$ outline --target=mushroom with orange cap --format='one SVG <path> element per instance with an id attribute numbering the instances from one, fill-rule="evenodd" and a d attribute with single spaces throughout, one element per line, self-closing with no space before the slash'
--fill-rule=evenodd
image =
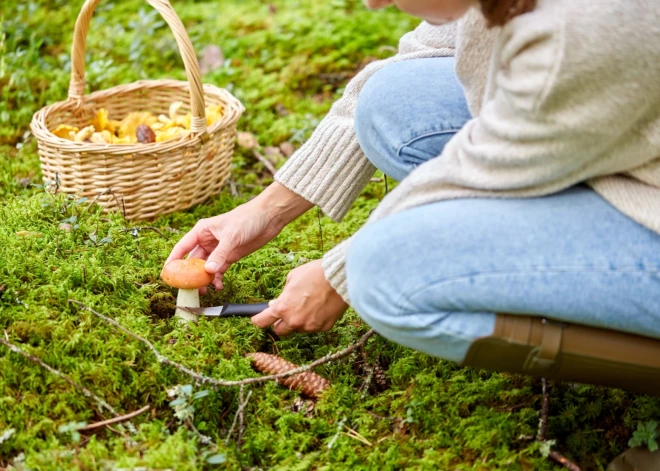
<path id="1" fill-rule="evenodd" d="M 193 321 L 197 320 L 197 316 L 181 309 L 178 307 L 189 307 L 193 308 L 200 307 L 199 296 L 199 289 L 209 284 L 214 279 L 214 275 L 207 273 L 204 268 L 205 260 L 195 258 L 185 259 L 173 260 L 166 264 L 161 273 L 161 277 L 169 286 L 179 289 L 177 297 L 175 316 L 187 321 Z"/>

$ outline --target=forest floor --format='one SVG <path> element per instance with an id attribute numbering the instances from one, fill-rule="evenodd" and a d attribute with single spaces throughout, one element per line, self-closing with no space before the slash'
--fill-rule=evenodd
<path id="1" fill-rule="evenodd" d="M 93 313 L 92 309 L 149 341 L 163 355 L 205 376 L 234 380 L 257 376 L 244 354 L 257 351 L 277 354 L 300 365 L 354 344 L 369 328 L 350 310 L 329 333 L 289 336 L 278 341 L 245 319 L 205 320 L 184 327 L 172 318 L 176 293 L 159 279 L 160 269 L 174 243 L 200 219 L 222 213 L 254 197 L 273 177 L 251 148 L 237 146 L 229 186 L 205 203 L 147 222 L 127 222 L 120 213 L 105 213 L 90 201 L 56 192 L 55 185 L 44 185 L 35 138 L 29 133 L 31 116 L 44 105 L 65 99 L 69 82 L 71 33 L 82 1 L 49 0 L 4 3 L 0 37 L 0 411 L 0 469 L 39 470 L 173 469 L 390 470 L 551 470 L 563 468 L 544 457 L 551 447 L 588 470 L 602 470 L 613 457 L 625 449 L 636 427 L 660 416 L 660 400 L 612 389 L 549 382 L 550 405 L 546 441 L 536 441 L 542 403 L 541 380 L 459 367 L 373 336 L 360 351 L 316 369 L 333 385 L 315 404 L 274 382 L 251 384 L 242 390 L 247 402 L 239 411 L 240 389 L 196 384 L 191 376 L 161 362 L 146 345 Z M 223 57 L 208 66 L 202 81 L 228 88 L 247 107 L 238 129 L 255 137 L 260 150 L 277 168 L 310 134 L 349 80 L 367 62 L 393 55 L 399 37 L 419 21 L 392 9 L 369 13 L 359 0 L 176 1 L 172 4 L 183 21 L 199 55 L 210 46 L 220 46 Z M 128 0 L 100 3 L 88 38 L 86 63 L 89 92 L 145 78 L 186 78 L 172 33 L 145 1 Z M 226 275 L 224 291 L 209 290 L 202 303 L 260 302 L 277 296 L 290 269 L 316 258 L 358 229 L 386 191 L 382 174 L 377 174 L 342 223 L 335 223 L 313 210 L 293 223 L 263 249 L 235 264 Z M 104 403 L 121 416 L 148 406 L 148 410 L 127 422 L 85 431 L 79 428 L 114 417 Z M 9 344 L 32 357 L 10 351 Z"/>

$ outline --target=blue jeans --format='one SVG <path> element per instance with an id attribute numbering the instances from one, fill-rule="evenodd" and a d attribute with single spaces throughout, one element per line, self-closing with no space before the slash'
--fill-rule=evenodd
<path id="1" fill-rule="evenodd" d="M 346 265 L 349 296 L 356 312 L 382 335 L 394 341 L 438 357 L 461 362 L 474 339 L 492 334 L 496 313 L 536 315 L 562 321 L 641 334 L 660 338 L 660 236 L 626 217 L 586 186 L 580 185 L 550 196 L 524 199 L 462 199 L 432 203 L 391 215 L 360 229 L 349 248 Z M 452 58 L 410 60 L 392 64 L 376 73 L 365 85 L 356 108 L 356 135 L 367 157 L 383 172 L 400 180 L 423 161 L 440 156 L 446 142 L 470 117 L 462 90 L 455 77 Z"/>

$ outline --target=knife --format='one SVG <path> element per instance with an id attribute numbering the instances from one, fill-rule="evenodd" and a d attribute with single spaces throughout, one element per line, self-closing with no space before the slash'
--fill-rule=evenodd
<path id="1" fill-rule="evenodd" d="M 251 317 L 263 311 L 268 307 L 268 303 L 246 304 L 237 304 L 227 303 L 220 306 L 196 308 L 177 306 L 177 308 L 190 313 L 207 317 L 216 317 L 220 318 L 233 317 Z"/>

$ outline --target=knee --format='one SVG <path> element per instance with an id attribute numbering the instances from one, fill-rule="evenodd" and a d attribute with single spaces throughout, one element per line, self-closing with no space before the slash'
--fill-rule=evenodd
<path id="1" fill-rule="evenodd" d="M 373 131 L 382 131 L 382 126 L 391 109 L 394 105 L 396 94 L 393 93 L 396 88 L 402 85 L 399 81 L 400 75 L 399 71 L 401 67 L 399 63 L 393 63 L 382 68 L 373 74 L 367 81 L 362 88 L 358 97 L 355 113 L 355 126 L 358 137 L 369 137 Z"/>
<path id="2" fill-rule="evenodd" d="M 398 156 L 397 132 L 400 128 L 394 121 L 396 113 L 397 97 L 401 94 L 396 91 L 407 85 L 403 83 L 405 73 L 401 63 L 393 63 L 379 70 L 367 80 L 358 97 L 354 117 L 356 137 L 366 157 L 380 170 L 396 179 L 402 179 L 397 175 L 392 175 L 392 169 Z"/>

